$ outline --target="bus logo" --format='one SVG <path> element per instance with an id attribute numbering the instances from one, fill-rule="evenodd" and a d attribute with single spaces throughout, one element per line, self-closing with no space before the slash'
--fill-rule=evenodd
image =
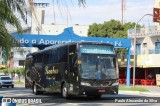
<path id="1" fill-rule="evenodd" d="M 55 69 L 54 65 L 52 69 L 48 69 L 48 66 L 46 66 L 45 69 L 45 74 L 58 74 L 59 70 L 57 69 Z"/>

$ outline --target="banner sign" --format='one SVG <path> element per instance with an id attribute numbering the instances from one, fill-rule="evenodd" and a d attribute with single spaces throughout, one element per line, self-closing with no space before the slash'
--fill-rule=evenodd
<path id="1" fill-rule="evenodd" d="M 114 48 L 127 48 L 131 47 L 131 39 L 123 38 L 110 38 L 94 37 L 81 37 L 75 34 L 74 35 L 73 28 L 71 27 L 67 28 L 66 28 L 62 34 L 56 35 L 43 35 L 27 34 L 21 34 L 23 35 L 13 34 L 13 35 L 21 44 L 24 47 L 33 47 L 45 45 L 45 46 L 48 45 L 48 46 L 62 43 L 75 42 L 83 41 L 98 42 L 103 42 L 112 44 L 116 47 Z"/>

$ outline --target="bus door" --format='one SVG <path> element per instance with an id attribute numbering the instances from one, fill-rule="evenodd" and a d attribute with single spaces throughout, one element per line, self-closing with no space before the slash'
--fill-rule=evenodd
<path id="1" fill-rule="evenodd" d="M 77 94 L 79 91 L 79 87 L 78 86 L 79 82 L 78 73 L 78 66 L 76 62 L 77 62 L 78 54 L 76 53 L 77 49 L 77 46 L 75 45 L 69 45 L 69 57 L 68 61 L 69 65 L 69 71 L 68 75 L 69 85 L 70 88 L 69 89 L 70 93 Z"/>

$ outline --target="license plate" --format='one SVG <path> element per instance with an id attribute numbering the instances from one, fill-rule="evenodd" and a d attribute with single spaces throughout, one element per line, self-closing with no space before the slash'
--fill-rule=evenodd
<path id="1" fill-rule="evenodd" d="M 105 90 L 98 90 L 98 92 L 105 92 Z"/>

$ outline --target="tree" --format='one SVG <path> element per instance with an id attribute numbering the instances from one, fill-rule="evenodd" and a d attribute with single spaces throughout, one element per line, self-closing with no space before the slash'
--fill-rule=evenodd
<path id="1" fill-rule="evenodd" d="M 7 75 L 8 75 L 9 71 L 8 73 L 8 69 L 3 69 L 4 74 Z"/>
<path id="2" fill-rule="evenodd" d="M 25 69 L 23 68 L 19 68 L 20 72 L 21 75 L 25 76 Z"/>
<path id="3" fill-rule="evenodd" d="M 20 78 L 21 76 L 19 68 L 18 70 L 17 68 L 16 73 L 18 76 L 19 81 L 20 83 Z"/>
<path id="4" fill-rule="evenodd" d="M 18 16 L 20 15 L 22 20 L 25 21 L 25 16 L 26 18 L 25 14 L 27 10 L 26 10 L 27 8 L 26 3 L 25 1 L 27 0 L 0 0 L 0 47 L 3 47 L 3 51 L 4 49 L 6 53 L 5 56 L 6 54 L 6 60 L 8 60 L 9 54 L 10 51 L 13 46 L 16 47 L 21 47 L 20 43 L 13 37 L 9 31 L 7 26 L 12 26 L 12 28 L 16 28 L 18 33 L 21 34 L 22 34 L 22 28 L 19 17 Z M 33 0 L 28 0 L 29 6 L 31 11 L 34 11 L 33 4 Z M 85 0 L 78 0 L 79 5 L 81 6 L 82 4 L 84 7 L 86 3 Z M 58 3 L 59 0 L 57 0 Z"/>
<path id="5" fill-rule="evenodd" d="M 5 54 L 7 58 L 8 61 L 9 52 L 14 43 L 14 46 L 20 47 L 20 45 L 16 39 L 12 36 L 11 35 L 11 34 L 8 29 L 8 26 L 13 26 L 10 28 L 16 28 L 18 33 L 21 34 L 22 32 L 22 27 L 20 23 L 20 19 L 18 17 L 19 14 L 23 20 L 25 20 L 25 16 L 24 14 L 26 10 L 25 11 L 26 3 L 25 5 L 25 0 L 0 0 L 0 47 L 4 47 L 3 48 L 6 52 L 6 54 Z"/>
<path id="6" fill-rule="evenodd" d="M 19 68 L 15 71 L 18 76 L 19 80 L 19 82 L 21 82 L 20 79 L 23 74 L 24 77 L 25 73 L 25 69 L 23 68 Z"/>
<path id="7" fill-rule="evenodd" d="M 112 19 L 112 20 L 105 22 L 102 24 L 93 23 L 93 24 L 89 26 L 88 35 L 92 37 L 100 37 L 115 38 L 127 38 L 127 33 L 128 29 L 133 28 L 134 28 L 135 24 L 133 21 L 133 23 L 129 22 L 124 24 L 123 26 L 120 22 L 121 21 L 119 21 Z M 117 52 L 120 54 L 125 54 L 126 50 L 124 49 L 117 49 Z M 137 28 L 140 28 L 140 25 L 138 25 Z"/>
<path id="8" fill-rule="evenodd" d="M 11 69 L 10 67 L 10 69 L 8 68 L 10 75 L 11 73 L 11 76 L 12 80 L 15 75 L 16 70 L 15 69 Z"/>
<path id="9" fill-rule="evenodd" d="M 123 28 L 119 21 L 114 20 L 110 20 L 112 21 L 105 22 L 102 24 L 98 24 L 94 23 L 91 25 L 90 26 L 88 31 L 88 35 L 90 36 L 101 37 L 113 37 L 113 35 L 115 35 L 118 30 L 122 30 Z"/>
<path id="10" fill-rule="evenodd" d="M 128 29 L 133 28 L 134 28 L 135 24 L 136 23 L 132 23 L 130 22 L 126 23 L 123 25 L 120 23 L 121 22 L 113 19 L 112 20 L 105 22 L 102 24 L 93 23 L 93 24 L 89 26 L 88 35 L 94 37 L 101 37 L 116 38 L 127 38 L 127 33 Z M 140 28 L 140 25 L 138 25 L 137 28 Z"/>
<path id="11" fill-rule="evenodd" d="M 80 7 L 81 5 L 85 6 L 86 2 L 86 0 L 78 0 Z"/>

